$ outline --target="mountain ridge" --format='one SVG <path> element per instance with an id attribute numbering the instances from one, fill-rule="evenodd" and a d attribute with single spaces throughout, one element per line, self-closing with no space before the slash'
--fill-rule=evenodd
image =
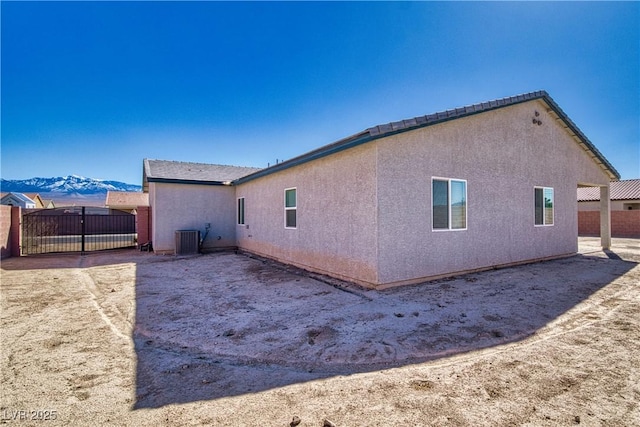
<path id="1" fill-rule="evenodd" d="M 53 177 L 49 178 L 37 177 L 20 180 L 14 180 L 0 179 L 0 188 L 2 192 L 39 193 L 44 193 L 64 195 L 82 195 L 86 196 L 97 195 L 103 195 L 110 191 L 121 191 L 134 192 L 141 191 L 143 187 L 118 181 L 89 178 L 77 175 L 68 175 L 64 177 Z"/>

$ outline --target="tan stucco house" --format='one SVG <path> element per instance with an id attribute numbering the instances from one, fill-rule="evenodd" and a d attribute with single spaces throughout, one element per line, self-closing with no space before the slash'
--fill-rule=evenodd
<path id="1" fill-rule="evenodd" d="M 628 180 L 612 181 L 610 184 L 610 189 L 611 211 L 640 210 L 640 179 L 630 179 Z M 600 206 L 600 193 L 598 188 L 583 187 L 578 189 L 577 193 L 578 207 L 578 211 L 598 211 Z"/>
<path id="2" fill-rule="evenodd" d="M 152 238 L 155 251 L 175 252 L 174 232 L 181 229 L 211 227 L 202 248 L 233 247 L 374 288 L 414 283 L 443 276 L 563 256 L 577 252 L 577 216 L 576 188 L 583 186 L 599 186 L 603 202 L 600 206 L 602 246 L 610 247 L 609 183 L 620 175 L 545 91 L 540 91 L 377 126 L 318 149 L 264 169 L 145 160 L 143 170 L 143 190 L 148 193 L 153 218 Z"/>
<path id="3" fill-rule="evenodd" d="M 38 193 L 22 193 L 30 199 L 34 201 L 36 205 L 36 209 L 40 209 L 49 208 L 48 205 L 49 201 L 44 201 Z"/>
<path id="4" fill-rule="evenodd" d="M 200 230 L 203 236 L 209 231 L 202 243 L 202 250 L 208 250 L 237 247 L 236 237 L 235 188 L 232 184 L 234 180 L 259 170 L 254 168 L 144 159 L 143 164 L 143 192 L 148 193 L 152 220 L 151 242 L 156 253 L 174 253 L 176 249 L 175 244 L 175 232 L 179 230 Z"/>

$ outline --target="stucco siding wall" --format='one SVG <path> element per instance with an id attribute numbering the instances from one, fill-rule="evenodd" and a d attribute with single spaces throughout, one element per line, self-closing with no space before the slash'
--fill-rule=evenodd
<path id="1" fill-rule="evenodd" d="M 573 253 L 577 250 L 577 212 L 576 189 L 579 181 L 606 185 L 608 178 L 546 110 L 543 103 L 536 101 L 508 107 L 385 138 L 378 143 L 379 250 L 379 282 L 385 284 L 404 283 L 441 275 Z M 431 182 L 432 176 L 467 180 L 467 231 L 431 231 Z M 555 222 L 553 226 L 534 227 L 534 186 L 553 187 L 555 203 Z M 539 126 L 532 123 L 536 110 L 543 124 Z"/>
<path id="2" fill-rule="evenodd" d="M 226 186 L 156 183 L 151 182 L 149 186 L 150 201 L 153 216 L 152 227 L 154 251 L 162 253 L 175 253 L 175 230 L 200 230 L 201 236 L 204 237 L 206 223 L 211 223 L 211 228 L 207 237 L 203 243 L 203 251 L 236 246 L 235 231 L 234 188 Z"/>
<path id="3" fill-rule="evenodd" d="M 377 283 L 376 198 L 376 143 L 371 143 L 236 186 L 236 197 L 245 197 L 245 226 L 237 225 L 237 241 L 240 248 L 305 268 L 365 284 Z M 284 229 L 284 190 L 293 187 L 297 188 L 297 229 Z"/>

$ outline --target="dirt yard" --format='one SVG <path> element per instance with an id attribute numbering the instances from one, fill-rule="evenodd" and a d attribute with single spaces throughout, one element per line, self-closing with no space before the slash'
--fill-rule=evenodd
<path id="1" fill-rule="evenodd" d="M 3 259 L 1 275 L 1 380 L 0 423 L 20 425 L 134 425 L 291 426 L 396 426 L 561 425 L 640 426 L 640 240 L 614 240 L 612 251 L 600 252 L 597 239 L 581 239 L 580 254 L 570 258 L 481 273 L 383 291 L 370 291 L 249 256 L 224 253 L 186 257 L 160 256 L 134 251 Z"/>

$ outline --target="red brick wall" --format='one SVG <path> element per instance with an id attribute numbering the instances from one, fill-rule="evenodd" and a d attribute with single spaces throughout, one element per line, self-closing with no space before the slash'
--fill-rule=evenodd
<path id="1" fill-rule="evenodd" d="M 578 236 L 600 236 L 600 211 L 578 211 Z"/>
<path id="2" fill-rule="evenodd" d="M 619 237 L 640 238 L 640 210 L 627 210 L 623 211 L 612 211 L 612 237 Z"/>
<path id="3" fill-rule="evenodd" d="M 152 223 L 151 208 L 147 206 L 141 206 L 137 208 L 136 223 L 136 228 L 138 236 L 138 245 L 144 244 L 148 243 L 151 239 L 151 227 Z"/>
<path id="4" fill-rule="evenodd" d="M 611 229 L 612 237 L 631 238 L 640 238 L 640 210 L 627 210 L 623 211 L 611 211 Z M 600 236 L 600 211 L 578 211 L 578 234 L 581 236 Z"/>
<path id="5" fill-rule="evenodd" d="M 4 259 L 11 256 L 11 206 L 0 205 L 0 258 Z"/>

